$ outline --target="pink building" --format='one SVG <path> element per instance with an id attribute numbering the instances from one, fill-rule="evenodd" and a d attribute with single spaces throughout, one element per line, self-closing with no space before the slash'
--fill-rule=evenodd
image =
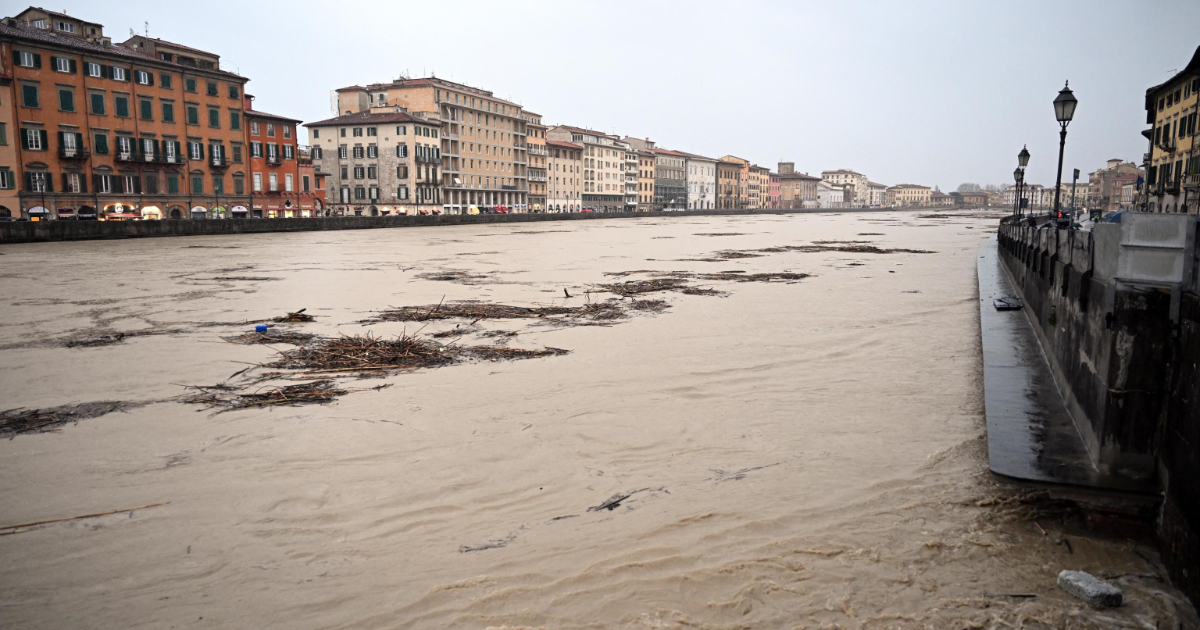
<path id="1" fill-rule="evenodd" d="M 767 208 L 772 209 L 778 209 L 780 206 L 780 200 L 781 180 L 778 173 L 772 172 L 769 175 L 768 198 L 768 203 Z"/>

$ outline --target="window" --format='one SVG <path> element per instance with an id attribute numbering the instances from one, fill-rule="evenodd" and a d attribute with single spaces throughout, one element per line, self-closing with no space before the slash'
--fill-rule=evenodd
<path id="1" fill-rule="evenodd" d="M 59 57 L 51 57 L 53 68 L 56 72 L 74 74 L 76 70 L 76 64 L 75 60 Z"/>
<path id="2" fill-rule="evenodd" d="M 175 121 L 174 116 L 174 105 L 170 102 L 164 102 L 161 104 L 162 114 L 162 121 L 165 122 L 172 123 Z"/>
<path id="3" fill-rule="evenodd" d="M 365 175 L 365 170 L 363 166 L 354 166 L 354 178 L 359 180 L 364 179 Z"/>
<path id="4" fill-rule="evenodd" d="M 244 178 L 240 176 L 233 176 L 234 190 L 234 195 L 241 195 L 245 194 Z"/>
<path id="5" fill-rule="evenodd" d="M 287 139 L 291 138 L 291 125 L 283 125 L 282 130 L 283 138 Z"/>
<path id="6" fill-rule="evenodd" d="M 319 138 L 319 129 L 313 129 L 312 132 L 312 137 L 315 138 Z"/>
<path id="7" fill-rule="evenodd" d="M 40 107 L 40 99 L 37 85 L 29 84 L 22 84 L 21 88 L 22 92 L 22 106 L 28 108 L 36 108 Z"/>
<path id="8" fill-rule="evenodd" d="M 103 76 L 103 70 L 101 64 L 90 62 L 86 62 L 86 75 L 93 78 L 99 78 Z"/>
<path id="9" fill-rule="evenodd" d="M 294 192 L 294 185 L 293 174 L 289 174 L 285 174 L 285 186 L 284 190 L 287 192 Z"/>
<path id="10" fill-rule="evenodd" d="M 198 110 L 198 106 L 193 104 L 186 104 L 186 123 L 189 125 L 199 125 Z"/>
<path id="11" fill-rule="evenodd" d="M 33 22 L 34 28 L 43 29 L 47 29 L 47 22 L 43 19 L 38 19 Z"/>
<path id="12" fill-rule="evenodd" d="M 153 161 L 155 154 L 156 143 L 154 139 L 148 138 L 142 138 L 142 154 L 146 161 Z"/>
<path id="13" fill-rule="evenodd" d="M 302 175 L 302 192 L 310 192 L 310 177 L 307 175 Z"/>
<path id="14" fill-rule="evenodd" d="M 269 137 L 275 137 L 275 128 L 273 123 L 268 122 L 266 125 L 266 135 Z"/>
<path id="15" fill-rule="evenodd" d="M 407 145 L 400 144 L 402 145 L 397 145 L 396 150 L 396 156 L 400 158 L 404 158 L 408 157 L 408 149 Z"/>
<path id="16" fill-rule="evenodd" d="M 117 153 L 120 158 L 127 160 L 132 158 L 133 154 L 133 139 L 126 136 L 117 136 Z"/>
<path id="17" fill-rule="evenodd" d="M 14 51 L 14 58 L 17 66 L 29 68 L 40 68 L 40 54 L 23 51 Z"/>
<path id="18" fill-rule="evenodd" d="M 128 75 L 128 70 L 124 68 L 113 66 L 110 71 L 112 79 L 118 81 L 126 82 L 129 80 Z"/>
<path id="19" fill-rule="evenodd" d="M 379 200 L 379 188 L 374 186 L 369 188 L 369 198 L 372 200 Z"/>
<path id="20" fill-rule="evenodd" d="M 218 96 L 218 88 L 216 83 L 212 81 L 208 81 L 206 84 L 206 94 L 209 96 Z"/>
<path id="21" fill-rule="evenodd" d="M 278 146 L 274 143 L 268 143 L 266 147 L 267 149 L 267 160 L 273 162 L 278 160 Z"/>
<path id="22" fill-rule="evenodd" d="M 217 195 L 224 194 L 224 183 L 223 176 L 219 174 L 213 174 L 212 178 L 213 180 L 213 193 Z"/>
<path id="23" fill-rule="evenodd" d="M 377 166 L 372 165 L 367 167 L 367 179 L 378 179 Z"/>
<path id="24" fill-rule="evenodd" d="M 114 95 L 114 105 L 115 115 L 118 117 L 123 117 L 127 118 L 130 116 L 129 105 L 129 100 L 128 96 L 118 95 Z"/>
<path id="25" fill-rule="evenodd" d="M 197 83 L 195 78 L 187 77 L 185 80 L 185 91 L 193 93 L 197 93 Z"/>
<path id="26" fill-rule="evenodd" d="M 75 112 L 74 95 L 73 89 L 60 87 L 58 91 L 59 103 L 59 110 L 66 112 Z"/>
<path id="27" fill-rule="evenodd" d="M 313 147 L 311 151 L 312 151 L 312 155 L 313 159 L 319 160 L 323 158 L 323 151 L 321 147 Z"/>
<path id="28" fill-rule="evenodd" d="M 55 28 L 60 31 L 70 33 L 74 33 L 75 29 L 73 24 L 68 22 L 60 21 L 55 21 Z"/>
<path id="29" fill-rule="evenodd" d="M 251 141 L 250 145 L 251 157 L 254 158 L 263 158 L 262 143 L 259 141 Z"/>
<path id="30" fill-rule="evenodd" d="M 258 121 L 250 121 L 250 131 L 251 135 L 259 135 L 260 131 L 259 130 L 259 125 Z"/>
<path id="31" fill-rule="evenodd" d="M 113 192 L 113 181 L 111 175 L 93 175 L 94 187 L 95 192 L 100 193 L 109 193 Z"/>
<path id="32" fill-rule="evenodd" d="M 192 188 L 191 192 L 194 194 L 203 194 L 204 190 L 204 185 L 203 177 L 199 175 L 195 175 L 191 177 L 191 184 Z"/>
<path id="33" fill-rule="evenodd" d="M 199 142 L 189 141 L 189 160 L 203 160 L 203 145 Z"/>
<path id="34" fill-rule="evenodd" d="M 255 192 L 262 192 L 262 173 L 255 172 L 252 176 L 252 190 Z"/>
<path id="35" fill-rule="evenodd" d="M 172 75 L 164 72 L 159 75 L 160 86 L 165 89 L 172 89 Z"/>
<path id="36" fill-rule="evenodd" d="M 348 155 L 347 154 L 347 145 L 339 145 L 339 159 L 347 159 Z"/>
<path id="37" fill-rule="evenodd" d="M 93 134 L 93 152 L 97 154 L 109 154 L 108 143 L 108 137 L 106 133 L 98 132 Z"/>
<path id="38" fill-rule="evenodd" d="M 210 146 L 210 160 L 213 165 L 222 165 L 225 161 L 225 155 L 224 146 L 219 143 L 212 143 Z"/>
<path id="39" fill-rule="evenodd" d="M 211 128 L 219 128 L 220 126 L 219 122 L 220 114 L 219 110 L 215 108 L 210 108 L 208 111 L 208 126 Z"/>
<path id="40" fill-rule="evenodd" d="M 378 147 L 373 144 L 367 147 L 367 158 L 371 158 L 373 159 L 378 157 Z"/>
<path id="41" fill-rule="evenodd" d="M 399 186 L 397 192 L 397 197 L 402 200 L 406 200 L 409 199 L 409 194 L 407 186 Z"/>
<path id="42" fill-rule="evenodd" d="M 23 130 L 24 146 L 25 150 L 30 150 L 37 151 L 46 150 L 47 146 L 46 131 L 39 129 L 28 128 Z"/>
<path id="43" fill-rule="evenodd" d="M 153 104 L 152 100 L 147 98 L 148 99 L 139 99 L 139 114 L 140 119 L 150 121 L 148 120 L 153 120 L 152 114 Z"/>
<path id="44" fill-rule="evenodd" d="M 233 156 L 232 159 L 233 163 L 238 164 L 242 163 L 243 159 L 242 152 L 243 147 L 239 144 L 232 144 L 232 152 Z"/>
<path id="45" fill-rule="evenodd" d="M 341 138 L 342 137 L 346 137 L 346 129 L 344 128 L 340 128 L 342 129 L 339 129 Z"/>
<path id="46" fill-rule="evenodd" d="M 158 184 L 159 182 L 157 174 L 153 173 L 148 173 L 144 175 L 143 192 L 147 194 L 158 194 L 159 190 Z"/>
<path id="47" fill-rule="evenodd" d="M 278 173 L 268 173 L 268 185 L 269 191 L 274 192 L 279 190 L 278 185 Z"/>
<path id="48" fill-rule="evenodd" d="M 153 85 L 153 76 L 150 72 L 139 70 L 134 72 L 136 83 L 140 85 Z"/>
<path id="49" fill-rule="evenodd" d="M 367 136 L 377 136 L 377 128 L 373 127 L 369 127 L 368 129 L 367 127 Z"/>
<path id="50" fill-rule="evenodd" d="M 49 173 L 43 172 L 27 172 L 28 184 L 28 190 L 32 192 L 52 192 L 52 181 Z"/>
<path id="51" fill-rule="evenodd" d="M 355 159 L 364 159 L 364 148 L 360 145 L 356 145 L 358 146 L 353 147 L 353 155 Z"/>
<path id="52" fill-rule="evenodd" d="M 353 136 L 356 137 L 362 137 L 363 135 L 363 129 L 357 127 L 353 129 Z"/>
<path id="53" fill-rule="evenodd" d="M 15 177 L 13 172 L 7 167 L 0 167 L 0 189 L 13 189 L 15 186 Z"/>
<path id="54" fill-rule="evenodd" d="M 350 189 L 345 187 L 340 189 L 340 194 L 339 198 L 341 203 L 345 204 L 350 202 Z"/>
<path id="55" fill-rule="evenodd" d="M 366 189 L 360 186 L 355 188 L 354 193 L 354 198 L 357 200 L 362 200 L 366 198 Z"/>
<path id="56" fill-rule="evenodd" d="M 408 167 L 405 165 L 397 166 L 397 179 L 408 179 Z"/>
<path id="57" fill-rule="evenodd" d="M 168 194 L 178 194 L 180 190 L 180 185 L 179 176 L 176 174 L 166 174 L 167 190 Z"/>
<path id="58" fill-rule="evenodd" d="M 64 173 L 63 175 L 64 185 L 63 192 L 79 193 L 83 192 L 82 177 L 80 173 Z"/>
<path id="59" fill-rule="evenodd" d="M 6 123 L 0 122 L 0 146 L 5 146 L 8 144 L 7 137 L 7 132 Z"/>
<path id="60" fill-rule="evenodd" d="M 343 164 L 340 168 L 341 173 L 341 177 L 343 180 L 348 179 L 348 166 L 344 165 Z"/>
<path id="61" fill-rule="evenodd" d="M 236 111 L 230 111 L 230 130 L 241 130 L 241 116 L 240 112 Z"/>
<path id="62" fill-rule="evenodd" d="M 232 85 L 232 84 L 228 86 L 228 92 L 229 98 L 235 99 L 239 97 L 239 89 L 237 85 Z"/>
<path id="63" fill-rule="evenodd" d="M 294 145 L 282 145 L 283 153 L 283 158 L 289 160 L 294 159 Z"/>
<path id="64" fill-rule="evenodd" d="M 178 141 L 164 141 L 163 144 L 165 159 L 166 163 L 177 163 L 179 154 L 178 149 Z"/>

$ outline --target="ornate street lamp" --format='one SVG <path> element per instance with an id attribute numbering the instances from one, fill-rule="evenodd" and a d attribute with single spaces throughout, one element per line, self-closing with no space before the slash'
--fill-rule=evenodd
<path id="1" fill-rule="evenodd" d="M 1060 138 L 1060 144 L 1054 205 L 1054 214 L 1055 218 L 1059 217 L 1060 209 L 1061 180 L 1063 157 L 1068 124 L 1072 119 L 1078 102 L 1069 88 L 1068 81 L 1053 102 L 1056 118 L 1061 127 Z"/>
<path id="2" fill-rule="evenodd" d="M 1015 183 L 1014 188 L 1014 216 L 1018 216 L 1019 212 L 1020 190 L 1020 185 L 1022 177 L 1022 171 L 1019 167 L 1014 170 L 1014 179 Z"/>
<path id="3" fill-rule="evenodd" d="M 1019 216 L 1022 214 L 1021 209 L 1021 201 L 1023 197 L 1023 189 L 1024 171 L 1028 164 L 1030 157 L 1027 147 L 1023 145 L 1023 149 L 1018 155 L 1018 169 L 1014 174 L 1016 181 L 1016 200 L 1015 202 L 1017 210 L 1016 214 Z"/>

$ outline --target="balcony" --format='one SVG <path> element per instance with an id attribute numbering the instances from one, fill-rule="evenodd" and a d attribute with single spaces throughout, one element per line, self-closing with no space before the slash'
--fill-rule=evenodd
<path id="1" fill-rule="evenodd" d="M 1184 188 L 1196 188 L 1200 187 L 1200 174 L 1191 174 L 1185 176 L 1184 182 L 1183 184 Z"/>
<path id="2" fill-rule="evenodd" d="M 118 150 L 114 156 L 115 161 L 120 162 L 135 162 L 142 161 L 140 156 L 133 152 L 124 152 Z"/>
<path id="3" fill-rule="evenodd" d="M 441 164 L 441 157 L 439 156 L 416 154 L 415 159 L 418 163 Z"/>
<path id="4" fill-rule="evenodd" d="M 279 166 L 282 162 L 281 156 L 277 154 L 273 155 L 268 154 L 265 158 L 266 164 L 270 166 Z"/>
<path id="5" fill-rule="evenodd" d="M 68 148 L 60 146 L 58 150 L 58 157 L 63 160 L 87 160 L 90 156 L 90 152 L 88 149 L 80 147 L 74 147 Z"/>
<path id="6" fill-rule="evenodd" d="M 212 156 L 208 158 L 207 162 L 212 169 L 223 169 L 228 167 L 230 163 L 229 159 L 219 156 Z"/>

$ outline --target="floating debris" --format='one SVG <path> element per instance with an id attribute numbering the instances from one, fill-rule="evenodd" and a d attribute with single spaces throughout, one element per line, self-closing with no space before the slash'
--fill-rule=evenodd
<path id="1" fill-rule="evenodd" d="M 716 237 L 729 236 L 735 236 L 744 235 L 744 233 L 730 232 L 713 232 L 711 233 L 695 233 L 696 236 Z"/>
<path id="2" fill-rule="evenodd" d="M 445 282 L 456 282 L 464 284 L 476 284 L 480 281 L 487 280 L 488 276 L 471 272 L 458 270 L 444 270 L 446 271 L 419 273 L 415 277 L 423 280 Z"/>
<path id="3" fill-rule="evenodd" d="M 489 319 L 508 319 L 539 318 L 556 315 L 565 315 L 575 312 L 576 308 L 551 306 L 545 307 L 524 307 L 501 304 L 463 301 L 437 305 L 405 307 L 383 311 L 371 321 L 389 321 L 396 322 L 441 320 L 457 318 L 474 320 Z"/>
<path id="4" fill-rule="evenodd" d="M 297 345 L 303 345 L 315 338 L 314 334 L 283 330 L 270 330 L 266 332 L 249 332 L 239 335 L 221 338 L 228 342 L 246 345 L 268 345 L 282 343 Z"/>
<path id="5" fill-rule="evenodd" d="M 94 334 L 78 337 L 68 338 L 61 342 L 64 347 L 71 348 L 78 348 L 99 347 L 117 344 L 131 338 L 160 335 L 179 334 L 186 332 L 182 329 L 147 329 Z"/>
<path id="6" fill-rule="evenodd" d="M 36 409 L 18 408 L 0 412 L 0 437 L 11 437 L 20 434 L 43 431 L 71 422 L 98 417 L 117 411 L 125 411 L 149 404 L 145 402 L 98 401 L 86 403 L 65 405 L 50 408 Z"/>
<path id="7" fill-rule="evenodd" d="M 633 280 L 617 283 L 609 283 L 596 285 L 600 290 L 626 297 L 632 297 L 648 293 L 659 292 L 678 292 L 691 295 L 718 295 L 722 293 L 711 289 L 704 289 L 691 285 L 686 279 L 678 277 L 663 277 L 647 280 Z"/>
<path id="8" fill-rule="evenodd" d="M 261 320 L 251 320 L 243 323 L 247 324 L 268 323 L 302 323 L 315 321 L 315 316 L 306 314 L 306 307 L 294 312 L 290 312 L 285 315 Z"/>
<path id="9" fill-rule="evenodd" d="M 552 356 L 559 356 L 569 354 L 568 350 L 548 347 L 540 350 L 517 349 L 499 346 L 477 346 L 464 349 L 464 354 L 476 358 L 489 361 L 514 360 Z"/>
<path id="10" fill-rule="evenodd" d="M 296 406 L 308 404 L 322 404 L 330 402 L 351 391 L 337 387 L 332 379 L 321 379 L 305 383 L 283 386 L 264 388 L 253 393 L 238 393 L 237 389 L 231 386 L 222 384 L 213 386 L 190 386 L 200 393 L 187 398 L 183 402 L 204 405 L 209 408 L 217 408 L 223 411 L 269 406 Z"/>
<path id="11" fill-rule="evenodd" d="M 294 349 L 281 351 L 277 360 L 265 366 L 270 368 L 300 370 L 310 373 L 319 372 L 342 372 L 404 369 L 437 367 L 454 361 L 454 354 L 439 343 L 404 334 L 390 340 L 368 334 L 362 335 L 322 338 Z"/>

